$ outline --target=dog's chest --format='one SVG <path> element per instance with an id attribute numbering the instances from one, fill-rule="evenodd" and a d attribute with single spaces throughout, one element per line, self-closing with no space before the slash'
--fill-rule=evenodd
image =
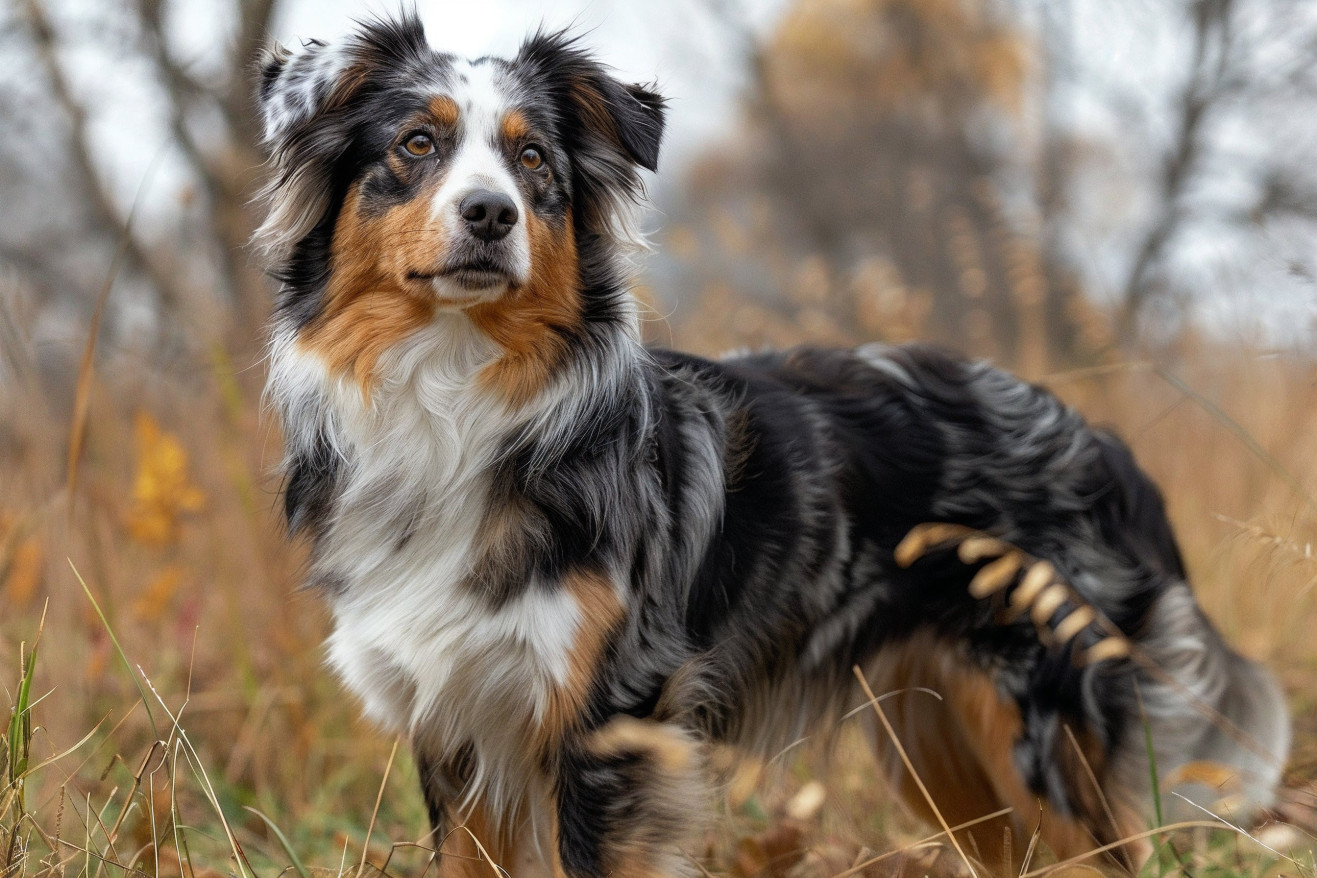
<path id="1" fill-rule="evenodd" d="M 568 679 L 570 652 L 582 613 L 571 595 L 549 583 L 526 583 L 520 594 L 496 603 L 471 585 L 485 545 L 481 531 L 491 504 L 492 465 L 499 449 L 516 426 L 502 406 L 474 385 L 472 363 L 455 362 L 451 351 L 411 363 L 401 354 L 368 400 L 348 394 L 334 402 L 344 465 L 331 523 L 318 545 L 316 571 L 337 584 L 331 602 L 336 627 L 328 643 L 330 662 L 375 720 L 398 731 L 424 730 L 454 744 L 479 736 L 532 734 L 545 712 L 551 690 Z"/>

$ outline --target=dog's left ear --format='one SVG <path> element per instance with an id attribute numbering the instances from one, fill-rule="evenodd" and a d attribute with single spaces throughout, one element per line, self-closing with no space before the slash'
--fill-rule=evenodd
<path id="1" fill-rule="evenodd" d="M 619 140 L 635 162 L 649 171 L 657 171 L 659 151 L 665 120 L 665 101 L 661 95 L 640 84 L 624 85 L 605 75 L 602 98 L 603 110 L 612 116 Z"/>
<path id="2" fill-rule="evenodd" d="M 644 189 L 637 168 L 656 171 L 664 126 L 665 100 L 647 86 L 622 84 L 578 45 L 577 40 L 565 32 L 540 32 L 524 42 L 515 63 L 546 89 L 563 121 L 563 136 L 570 148 L 578 203 L 584 207 L 587 220 L 599 219 L 607 224 L 618 197 L 637 199 Z"/>

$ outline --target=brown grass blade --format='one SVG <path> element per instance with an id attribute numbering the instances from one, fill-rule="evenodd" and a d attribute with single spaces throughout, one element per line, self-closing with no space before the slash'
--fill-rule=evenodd
<path id="1" fill-rule="evenodd" d="M 95 352 L 101 324 L 111 291 L 118 276 L 132 241 L 134 222 L 144 195 L 166 153 L 167 143 L 161 145 L 139 182 L 132 204 L 124 222 L 124 229 L 108 272 L 97 299 L 79 367 L 69 434 L 65 484 L 68 501 L 68 513 L 71 517 L 79 467 L 86 434 L 94 370 Z"/>
<path id="2" fill-rule="evenodd" d="M 363 845 L 363 850 L 356 876 L 360 878 L 364 870 L 369 850 L 369 843 L 378 815 L 384 793 L 399 745 L 399 738 L 395 737 L 393 744 L 379 788 L 376 800 Z"/>
<path id="3" fill-rule="evenodd" d="M 934 834 L 902 847 L 864 860 L 839 873 L 834 874 L 831 878 L 846 878 L 864 871 L 871 866 L 909 850 L 917 847 L 935 842 L 947 834 L 945 830 Z M 1012 813 L 1014 809 L 1008 807 L 959 824 L 950 828 L 950 832 L 955 833 Z"/>

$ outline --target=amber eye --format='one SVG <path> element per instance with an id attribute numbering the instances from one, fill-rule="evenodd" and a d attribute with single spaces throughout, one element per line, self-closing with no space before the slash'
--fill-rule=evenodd
<path id="1" fill-rule="evenodd" d="M 434 141 L 427 135 L 418 133 L 411 136 L 404 142 L 404 147 L 408 153 L 414 156 L 421 157 L 426 156 L 434 152 Z"/>
<path id="2" fill-rule="evenodd" d="M 532 147 L 528 147 L 521 152 L 520 159 L 523 166 L 531 170 L 539 169 L 544 163 L 544 159 L 539 149 Z"/>

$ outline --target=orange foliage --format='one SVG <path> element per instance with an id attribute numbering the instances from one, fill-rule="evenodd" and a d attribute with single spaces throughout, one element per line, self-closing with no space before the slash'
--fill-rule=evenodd
<path id="1" fill-rule="evenodd" d="M 177 564 L 171 564 L 156 574 L 147 586 L 137 597 L 133 606 L 134 613 L 141 620 L 147 622 L 157 622 L 164 618 L 178 592 L 186 574 L 185 568 Z"/>
<path id="2" fill-rule="evenodd" d="M 189 480 L 187 452 L 175 435 L 163 430 L 149 414 L 140 411 L 133 417 L 137 456 L 131 507 L 127 516 L 127 529 L 133 538 L 148 545 L 163 546 L 175 543 L 178 539 L 182 515 L 202 510 L 205 503 L 205 494 Z"/>
<path id="3" fill-rule="evenodd" d="M 41 541 L 35 537 L 28 537 L 19 540 L 7 561 L 0 555 L 0 593 L 9 607 L 16 611 L 29 607 L 41 583 L 45 567 L 45 552 Z"/>
<path id="4" fill-rule="evenodd" d="M 836 113 L 838 101 L 861 101 L 885 110 L 900 106 L 921 107 L 928 96 L 963 107 L 987 98 L 1012 111 L 1019 111 L 1027 73 L 1028 51 L 1019 34 L 990 12 L 990 4 L 960 0 L 802 0 L 787 15 L 769 49 L 777 85 L 797 110 L 811 107 L 820 115 Z"/>

